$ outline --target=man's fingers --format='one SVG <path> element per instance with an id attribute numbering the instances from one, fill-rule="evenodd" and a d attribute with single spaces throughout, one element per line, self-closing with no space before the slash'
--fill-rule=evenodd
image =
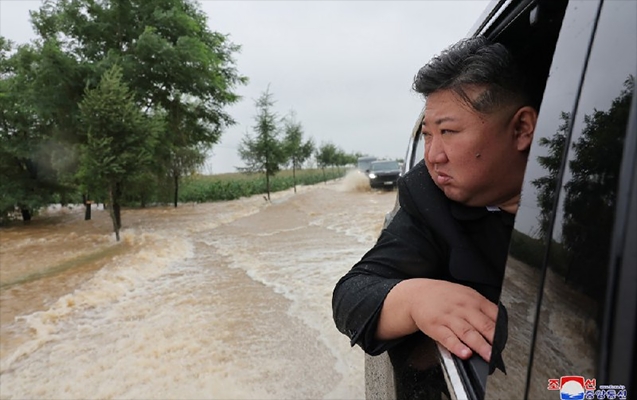
<path id="1" fill-rule="evenodd" d="M 475 294 L 479 297 L 473 305 L 473 307 L 466 307 L 465 310 L 464 317 L 468 323 L 472 326 L 490 343 L 493 341 L 498 311 L 498 306 L 475 292 Z"/>
<path id="2" fill-rule="evenodd" d="M 469 358 L 474 351 L 487 361 L 491 360 L 491 346 L 483 336 L 469 323 L 465 320 L 457 318 L 452 321 L 448 321 L 448 325 L 441 325 L 429 336 L 433 339 L 439 342 L 448 350 L 457 356 L 463 359 Z"/>
<path id="3" fill-rule="evenodd" d="M 477 329 L 477 328 L 467 321 L 459 319 L 454 321 L 452 326 L 450 326 L 451 330 L 457 335 L 458 339 L 471 349 L 479 354 L 484 360 L 489 361 L 490 360 L 491 350 L 491 345 L 483 335 Z"/>
<path id="4" fill-rule="evenodd" d="M 493 342 L 495 331 L 496 322 L 486 315 L 479 312 L 469 314 L 466 318 L 468 323 L 490 344 Z"/>
<path id="5" fill-rule="evenodd" d="M 458 357 L 462 359 L 468 359 L 472 354 L 471 349 L 463 343 L 453 331 L 447 327 L 443 326 L 440 326 L 434 338 L 432 335 L 432 338 L 442 344 L 445 348 Z"/>
<path id="6" fill-rule="evenodd" d="M 480 306 L 480 310 L 493 321 L 495 322 L 497 319 L 498 310 L 498 306 L 495 304 L 491 302 L 486 299 L 483 300 Z"/>

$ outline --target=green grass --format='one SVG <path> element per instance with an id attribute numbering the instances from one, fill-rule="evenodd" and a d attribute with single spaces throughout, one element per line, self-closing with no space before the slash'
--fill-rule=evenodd
<path id="1" fill-rule="evenodd" d="M 264 174 L 232 173 L 213 175 L 195 175 L 184 179 L 179 192 L 179 202 L 204 202 L 230 200 L 266 193 L 266 182 Z M 310 185 L 342 177 L 346 173 L 345 169 L 305 169 L 296 171 L 296 185 Z M 281 191 L 293 187 L 294 181 L 291 170 L 283 170 L 270 179 L 271 192 Z"/>
<path id="2" fill-rule="evenodd" d="M 544 261 L 544 257 L 547 250 L 545 241 L 542 239 L 534 238 L 519 231 L 513 230 L 511 237 L 509 253 L 517 259 L 535 268 L 542 268 Z M 567 257 L 567 253 L 562 243 L 556 241 L 552 239 L 551 244 L 548 261 L 551 268 L 559 274 L 564 276 L 566 273 Z"/>

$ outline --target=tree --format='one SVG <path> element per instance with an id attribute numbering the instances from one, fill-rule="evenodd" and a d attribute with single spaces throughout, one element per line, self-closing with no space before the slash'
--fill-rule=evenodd
<path id="1" fill-rule="evenodd" d="M 296 194 L 296 177 L 295 173 L 297 169 L 300 169 L 304 162 L 311 156 L 314 151 L 314 144 L 311 138 L 304 142 L 303 141 L 303 129 L 301 123 L 296 121 L 293 111 L 285 120 L 285 136 L 283 140 L 284 150 L 293 171 L 293 179 L 294 191 Z"/>
<path id="2" fill-rule="evenodd" d="M 184 147 L 175 146 L 171 152 L 169 168 L 171 179 L 172 177 L 174 191 L 173 192 L 173 202 L 175 209 L 178 205 L 179 185 L 180 177 L 192 174 L 200 166 L 205 162 L 206 156 L 206 150 L 198 148 L 197 146 Z"/>
<path id="3" fill-rule="evenodd" d="M 609 252 L 608 240 L 612 235 L 619 183 L 621 162 L 634 89 L 634 76 L 630 75 L 625 81 L 623 88 L 607 110 L 594 110 L 592 114 L 583 116 L 585 125 L 580 137 L 572 144 L 572 156 L 569 162 L 569 168 L 572 175 L 564 185 L 565 195 L 563 207 L 564 213 L 562 236 L 562 242 L 571 257 L 565 279 L 583 288 L 584 292 L 591 296 L 595 295 L 603 291 L 605 287 L 603 280 L 591 280 L 590 276 L 607 276 L 606 269 L 608 264 Z M 577 274 L 570 273 L 570 265 L 577 265 Z"/>
<path id="4" fill-rule="evenodd" d="M 348 165 L 349 164 L 356 164 L 357 162 L 357 158 L 359 158 L 352 154 L 348 154 L 343 150 L 341 148 L 337 148 L 334 161 L 334 165 L 337 166 L 337 171 L 338 169 L 340 173 L 340 171 L 339 167 Z"/>
<path id="5" fill-rule="evenodd" d="M 54 194 L 60 190 L 50 158 L 45 151 L 50 144 L 47 134 L 47 124 L 39 115 L 38 105 L 43 94 L 37 90 L 37 74 L 42 62 L 42 54 L 32 46 L 19 46 L 14 50 L 11 43 L 0 36 L 0 177 L 0 219 L 4 219 L 17 207 L 21 210 L 23 221 L 29 221 L 33 213 L 43 206 L 52 202 Z"/>
<path id="6" fill-rule="evenodd" d="M 629 119 L 630 109 L 634 91 L 634 76 L 629 76 L 624 83 L 624 86 L 607 111 L 594 109 L 592 113 L 584 116 L 584 126 L 572 142 L 571 149 L 565 149 L 570 118 L 568 113 L 561 113 L 562 123 L 553 137 L 540 139 L 540 145 L 548 148 L 548 155 L 537 158 L 539 164 L 546 169 L 547 175 L 531 182 L 538 190 L 537 200 L 540 211 L 540 231 L 542 238 L 547 239 L 550 216 L 554 206 L 555 198 L 561 188 L 557 186 L 563 154 L 565 150 L 569 152 L 568 170 L 564 172 L 563 197 L 563 217 L 561 238 L 551 238 L 565 249 L 569 258 L 562 263 L 556 264 L 566 266 L 566 271 L 556 271 L 564 276 L 565 280 L 581 288 L 587 294 L 592 296 L 603 291 L 606 283 L 602 280 L 591 280 L 590 276 L 606 276 L 605 272 L 599 270 L 607 267 L 609 254 L 608 239 L 612 234 L 619 183 L 619 175 L 626 132 L 626 124 Z M 577 265 L 577 274 L 570 273 L 570 265 Z"/>
<path id="7" fill-rule="evenodd" d="M 538 217 L 540 238 L 547 239 L 551 213 L 555 200 L 555 195 L 560 189 L 557 185 L 559 173 L 567 136 L 570 124 L 570 114 L 566 112 L 562 112 L 560 116 L 562 122 L 558 128 L 557 132 L 550 138 L 542 136 L 539 140 L 539 145 L 547 148 L 549 153 L 545 156 L 538 156 L 537 159 L 539 165 L 546 169 L 547 174 L 530 182 L 537 188 L 537 200 L 538 206 L 541 211 Z"/>
<path id="8" fill-rule="evenodd" d="M 338 153 L 338 149 L 333 143 L 329 142 L 321 145 L 318 149 L 315 154 L 318 166 L 322 169 L 325 181 L 325 167 L 330 166 L 336 165 L 337 161 Z"/>
<path id="9" fill-rule="evenodd" d="M 317 162 L 318 166 L 323 169 L 329 166 L 335 165 L 337 161 L 338 148 L 331 142 L 327 142 L 322 144 L 316 151 L 315 155 Z"/>
<path id="10" fill-rule="evenodd" d="M 237 73 L 232 56 L 240 49 L 228 41 L 227 37 L 208 28 L 206 15 L 198 9 L 197 2 L 185 0 L 46 0 L 38 11 L 31 13 L 33 25 L 44 42 L 55 42 L 65 55 L 79 66 L 73 78 L 82 85 L 71 90 L 72 98 L 84 96 L 83 87 L 95 88 L 105 71 L 117 64 L 121 69 L 121 81 L 129 87 L 135 104 L 147 115 L 165 113 L 167 129 L 163 131 L 156 154 L 158 164 L 168 167 L 155 169 L 173 178 L 176 194 L 180 176 L 202 162 L 201 151 L 217 143 L 223 130 L 235 121 L 223 110 L 226 106 L 235 103 L 240 98 L 233 91 L 236 86 L 248 81 Z M 74 135 L 72 130 L 65 129 L 70 135 L 67 141 L 76 145 L 86 145 L 86 137 Z M 63 77 L 57 76 L 52 82 L 59 82 Z"/>
<path id="11" fill-rule="evenodd" d="M 144 115 L 135 103 L 133 94 L 122 81 L 121 70 L 116 66 L 106 72 L 97 88 L 87 89 L 84 99 L 80 104 L 80 116 L 86 130 L 86 142 L 81 148 L 79 179 L 88 186 L 101 186 L 107 190 L 110 204 L 109 209 L 117 242 L 120 238 L 119 233 L 121 226 L 121 209 L 120 204 L 127 179 L 150 164 L 157 138 L 162 129 L 161 120 Z"/>
<path id="12" fill-rule="evenodd" d="M 246 168 L 240 168 L 240 170 L 251 172 L 260 172 L 265 174 L 266 184 L 267 199 L 270 200 L 270 177 L 274 176 L 280 169 L 281 165 L 285 162 L 285 154 L 282 141 L 279 139 L 280 133 L 280 129 L 278 126 L 278 116 L 270 109 L 274 106 L 274 102 L 268 88 L 255 103 L 257 108 L 257 114 L 255 117 L 256 124 L 253 128 L 255 136 L 251 137 L 247 132 L 238 148 L 240 156 L 246 165 Z"/>

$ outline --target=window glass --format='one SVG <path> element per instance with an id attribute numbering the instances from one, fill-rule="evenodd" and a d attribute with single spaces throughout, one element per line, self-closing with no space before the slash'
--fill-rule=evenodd
<path id="1" fill-rule="evenodd" d="M 407 157 L 405 161 L 404 172 L 408 171 L 424 158 L 424 143 L 422 133 L 422 120 L 424 117 L 424 107 L 419 116 L 417 124 L 415 125 L 410 139 L 408 148 Z"/>
<path id="2" fill-rule="evenodd" d="M 417 164 L 419 162 L 424 159 L 424 146 L 423 135 L 419 132 L 416 139 L 416 144 L 414 150 L 414 160 L 413 165 Z"/>
<path id="3" fill-rule="evenodd" d="M 552 196 L 560 168 L 559 159 L 561 155 L 560 149 L 545 143 L 551 143 L 556 133 L 566 134 L 566 130 L 563 112 L 571 112 L 579 89 L 581 76 L 599 5 L 598 1 L 570 2 L 566 9 L 539 112 L 539 117 L 526 171 L 521 201 L 511 239 L 509 258 L 507 262 L 501 297 L 502 304 L 506 307 L 508 316 L 508 338 L 503 355 L 507 376 L 497 369 L 488 379 L 485 398 L 521 398 L 526 389 L 527 373 L 531 348 L 531 341 L 537 306 L 537 296 L 541 286 L 542 269 L 547 247 L 544 239 L 548 229 L 548 219 L 553 203 Z M 554 161 L 557 156 L 557 164 L 547 164 L 545 160 Z M 512 41 L 508 47 L 514 47 L 516 43 Z M 539 398 L 547 397 L 545 392 Z M 542 18 L 541 7 L 538 14 Z"/>
<path id="4" fill-rule="evenodd" d="M 370 170 L 373 171 L 385 171 L 397 170 L 401 169 L 397 161 L 377 161 L 370 164 L 371 165 Z"/>
<path id="5" fill-rule="evenodd" d="M 623 148 L 634 85 L 634 73 L 637 69 L 637 55 L 635 51 L 635 41 L 637 37 L 637 1 L 604 1 L 602 8 L 579 103 L 573 119 L 573 125 L 554 227 L 551 237 L 549 264 L 546 276 L 529 388 L 529 398 L 547 397 L 548 379 L 558 379 L 563 376 L 579 376 L 594 380 L 598 352 L 609 255 L 614 219 L 616 195 Z M 540 145 L 545 149 L 555 148 L 560 154 L 565 142 L 563 132 L 558 129 Z M 559 156 L 550 154 L 541 164 L 550 165 L 559 162 Z M 622 382 L 595 382 L 598 384 L 626 385 Z M 567 107 L 562 112 L 565 120 L 571 117 Z M 572 396 L 581 386 L 572 383 Z"/>

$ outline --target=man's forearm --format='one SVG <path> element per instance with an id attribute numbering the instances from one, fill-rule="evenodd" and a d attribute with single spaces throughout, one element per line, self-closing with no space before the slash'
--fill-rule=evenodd
<path id="1" fill-rule="evenodd" d="M 427 279 L 418 278 L 405 280 L 394 286 L 387 296 L 383 304 L 377 328 L 376 335 L 377 339 L 382 340 L 389 340 L 403 337 L 418 331 L 418 327 L 411 315 L 411 299 L 420 292 L 425 289 Z"/>

